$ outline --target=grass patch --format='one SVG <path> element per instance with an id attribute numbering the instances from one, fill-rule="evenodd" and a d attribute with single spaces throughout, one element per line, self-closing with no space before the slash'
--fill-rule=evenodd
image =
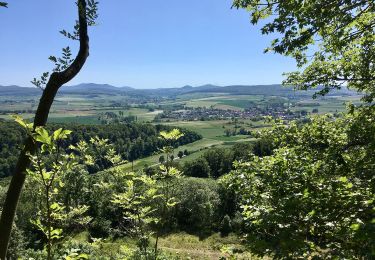
<path id="1" fill-rule="evenodd" d="M 163 253 L 179 259 L 216 260 L 224 257 L 227 259 L 232 255 L 236 259 L 259 259 L 248 252 L 246 248 L 241 242 L 240 238 L 232 233 L 226 237 L 222 237 L 218 234 L 215 234 L 203 240 L 196 236 L 183 233 L 174 233 L 158 239 L 159 250 Z M 99 247 L 101 256 L 110 257 L 120 253 L 125 248 L 136 249 L 136 240 L 128 238 L 113 239 L 109 238 L 101 241 L 97 246 Z M 68 239 L 80 243 L 87 243 L 89 235 L 86 231 Z M 152 246 L 155 240 L 151 238 L 151 244 Z M 231 252 L 229 255 L 228 251 Z"/>

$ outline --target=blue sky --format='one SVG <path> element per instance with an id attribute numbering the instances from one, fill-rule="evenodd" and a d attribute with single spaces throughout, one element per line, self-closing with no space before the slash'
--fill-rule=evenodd
<path id="1" fill-rule="evenodd" d="M 231 9 L 231 0 L 191 0 L 187 1 L 165 0 L 100 0 L 98 25 L 90 28 L 90 56 L 83 70 L 69 85 L 87 82 L 106 83 L 118 86 L 130 86 L 138 88 L 178 87 L 186 85 L 196 86 L 210 83 L 219 85 L 242 84 L 269 84 L 282 82 L 282 72 L 294 70 L 295 66 L 291 59 L 273 54 L 263 54 L 263 51 L 273 37 L 261 35 L 258 26 L 252 26 L 249 21 L 249 14 L 244 10 Z M 62 29 L 71 29 L 76 18 L 75 0 L 9 0 L 9 9 L 0 8 L 0 45 L 1 49 L 0 68 L 0 85 L 10 85 L 31 86 L 30 80 L 51 69 L 53 64 L 47 59 L 50 55 L 58 55 L 62 47 L 69 45 L 76 51 L 78 43 L 67 40 L 57 32 Z"/>

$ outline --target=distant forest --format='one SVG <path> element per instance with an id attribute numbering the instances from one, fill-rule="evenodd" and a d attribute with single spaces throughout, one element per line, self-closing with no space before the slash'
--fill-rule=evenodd
<path id="1" fill-rule="evenodd" d="M 79 141 L 84 141 L 90 143 L 90 139 L 97 137 L 103 139 L 107 139 L 116 152 L 125 160 L 132 161 L 143 157 L 152 155 L 153 153 L 158 152 L 160 148 L 166 145 L 164 140 L 159 138 L 159 132 L 172 129 L 172 127 L 161 125 L 155 125 L 140 123 L 132 123 L 130 124 L 97 125 L 93 126 L 74 124 L 50 124 L 48 128 L 54 130 L 61 128 L 68 129 L 73 131 L 69 138 L 64 145 L 67 150 L 70 144 L 76 145 Z M 0 122 L 0 178 L 10 176 L 14 169 L 22 143 L 26 135 L 25 131 L 21 127 L 15 123 L 7 121 Z M 189 130 L 183 129 L 184 136 L 175 142 L 174 146 L 179 146 L 199 140 L 202 136 Z M 100 170 L 93 168 L 89 171 L 92 173 Z M 95 146 L 95 144 L 90 145 Z"/>

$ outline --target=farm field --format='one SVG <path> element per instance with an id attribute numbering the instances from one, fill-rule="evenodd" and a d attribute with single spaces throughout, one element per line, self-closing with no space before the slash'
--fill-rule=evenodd
<path id="1" fill-rule="evenodd" d="M 242 110 L 248 106 L 249 106 L 250 102 L 258 102 L 264 99 L 264 96 L 260 95 L 217 95 L 219 96 L 201 98 L 195 99 L 191 99 L 184 104 L 189 107 L 213 107 L 219 109 Z"/>
<path id="2" fill-rule="evenodd" d="M 341 112 L 345 111 L 346 107 L 346 104 L 350 103 L 357 104 L 359 103 L 360 97 L 358 96 L 343 97 L 337 96 L 339 97 L 334 97 L 320 98 L 319 100 L 309 99 L 302 100 L 298 102 L 297 102 L 295 107 L 291 108 L 292 111 L 296 111 L 305 110 L 308 112 L 312 112 L 313 109 L 318 109 L 319 114 L 330 113 Z"/>
<path id="3" fill-rule="evenodd" d="M 64 94 L 57 97 L 48 120 L 52 123 L 102 124 L 100 118 L 107 112 L 116 114 L 123 113 L 123 116 L 135 116 L 139 122 L 153 122 L 156 115 L 164 111 L 157 107 L 184 106 L 193 108 L 202 107 L 210 107 L 218 109 L 242 111 L 251 105 L 263 106 L 275 102 L 283 102 L 293 104 L 291 111 L 299 111 L 304 110 L 311 113 L 315 108 L 320 113 L 332 113 L 344 111 L 346 102 L 358 102 L 360 96 L 335 96 L 317 99 L 303 97 L 296 100 L 283 97 L 259 95 L 231 95 L 220 93 L 195 93 L 191 94 L 184 94 L 172 99 L 163 100 L 159 102 L 148 102 L 144 108 L 137 105 L 141 101 L 127 95 L 83 94 Z M 225 136 L 225 129 L 234 129 L 234 123 L 229 120 L 185 121 L 168 120 L 160 123 L 168 126 L 185 128 L 203 135 L 202 139 L 193 143 L 179 147 L 175 152 L 186 149 L 190 154 L 178 160 L 182 162 L 197 159 L 207 148 L 224 146 L 228 147 L 238 142 L 246 142 L 254 140 L 245 135 Z M 31 119 L 34 115 L 30 110 L 34 110 L 38 100 L 37 96 L 6 96 L 0 98 L 0 119 L 11 119 L 11 115 L 16 113 L 27 119 Z M 248 130 L 256 131 L 268 126 L 262 120 L 255 122 L 248 119 L 239 119 L 238 127 L 242 127 Z M 140 169 L 146 166 L 157 165 L 160 154 L 133 161 L 134 170 Z M 128 163 L 117 167 L 126 170 L 132 170 L 132 164 Z M 149 110 L 146 106 L 154 108 Z"/>
<path id="4" fill-rule="evenodd" d="M 185 94 L 172 98 L 156 102 L 149 98 L 143 101 L 144 97 L 132 97 L 124 95 L 115 94 L 111 95 L 99 94 L 68 94 L 58 95 L 51 109 L 50 122 L 68 122 L 100 124 L 100 120 L 94 120 L 104 113 L 109 112 L 117 113 L 122 110 L 125 116 L 133 115 L 137 117 L 139 121 L 146 122 L 152 122 L 156 115 L 163 111 L 157 107 L 166 107 L 179 105 L 194 108 L 203 107 L 227 110 L 231 110 L 242 111 L 246 108 L 252 106 L 265 106 L 274 102 L 281 102 L 285 101 L 285 104 L 292 104 L 291 111 L 299 111 L 303 110 L 310 112 L 314 109 L 318 109 L 319 113 L 333 113 L 345 110 L 345 103 L 349 102 L 358 103 L 361 96 L 331 96 L 323 98 L 313 99 L 306 97 L 293 98 L 289 100 L 285 97 L 258 95 L 231 95 L 220 93 L 198 94 Z M 38 102 L 39 96 L 24 96 L 0 96 L 0 118 L 9 119 L 11 114 L 15 113 L 20 114 L 25 118 L 31 118 Z M 141 102 L 147 106 L 155 108 L 151 110 L 139 107 Z"/>
<path id="5" fill-rule="evenodd" d="M 301 97 L 289 100 L 285 97 L 269 95 L 233 95 L 221 93 L 193 93 L 179 95 L 175 97 L 157 102 L 148 100 L 144 107 L 139 107 L 142 97 L 135 97 L 117 94 L 110 95 L 104 94 L 66 94 L 58 95 L 50 113 L 49 122 L 54 123 L 101 124 L 101 117 L 106 113 L 123 113 L 123 116 L 135 116 L 139 122 L 153 122 L 155 116 L 163 112 L 162 107 L 184 106 L 194 108 L 203 107 L 227 110 L 241 111 L 250 106 L 265 106 L 274 102 L 285 102 L 285 104 L 294 104 L 290 110 L 295 112 L 304 110 L 311 113 L 315 108 L 320 113 L 332 113 L 345 111 L 345 102 L 359 102 L 360 96 L 334 96 L 316 99 Z M 202 139 L 193 143 L 179 147 L 175 152 L 187 150 L 189 155 L 177 160 L 183 162 L 196 159 L 203 154 L 206 148 L 224 146 L 229 147 L 237 142 L 246 142 L 254 140 L 245 135 L 225 136 L 225 129 L 234 129 L 234 122 L 229 120 L 186 121 L 168 120 L 159 123 L 175 127 L 180 127 L 197 132 L 202 135 Z M 11 119 L 11 114 L 20 114 L 27 119 L 32 119 L 34 110 L 38 101 L 38 96 L 5 96 L 0 98 L 0 119 Z M 252 131 L 256 131 L 269 126 L 262 120 L 254 122 L 248 119 L 239 119 L 238 126 Z M 152 156 L 134 161 L 133 166 L 135 170 L 145 167 L 158 164 L 160 153 Z M 126 170 L 132 170 L 132 163 L 127 163 L 117 167 Z"/>

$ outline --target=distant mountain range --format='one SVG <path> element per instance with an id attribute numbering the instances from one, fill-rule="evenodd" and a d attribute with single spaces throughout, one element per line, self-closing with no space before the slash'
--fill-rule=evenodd
<path id="1" fill-rule="evenodd" d="M 169 97 L 186 94 L 195 93 L 221 93 L 235 95 L 267 95 L 288 96 L 295 95 L 300 96 L 311 95 L 317 90 L 301 91 L 296 91 L 291 88 L 286 88 L 279 84 L 269 85 L 242 85 L 220 86 L 208 84 L 206 85 L 195 87 L 188 85 L 178 88 L 139 89 L 126 86 L 122 87 L 117 87 L 107 84 L 84 83 L 72 86 L 63 86 L 59 92 L 61 94 L 93 95 L 94 94 L 105 94 L 112 95 L 121 94 L 155 96 Z M 39 95 L 41 94 L 41 90 L 37 88 L 22 87 L 13 85 L 9 86 L 0 86 L 0 96 L 28 96 Z M 345 89 L 339 91 L 337 90 L 332 92 L 331 95 L 356 95 L 356 92 Z"/>
<path id="2" fill-rule="evenodd" d="M 120 93 L 130 91 L 134 91 L 135 89 L 126 86 L 124 87 L 117 87 L 107 84 L 106 84 L 85 83 L 84 83 L 72 86 L 64 86 L 60 89 L 61 93 L 69 93 L 73 94 L 78 93 L 78 94 L 83 93 L 87 93 L 91 94 L 94 93 L 98 94 L 113 93 Z"/>

